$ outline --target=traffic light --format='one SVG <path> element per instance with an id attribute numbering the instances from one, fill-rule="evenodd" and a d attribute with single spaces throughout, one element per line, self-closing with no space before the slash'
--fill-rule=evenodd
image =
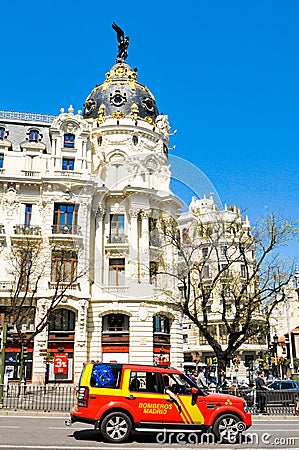
<path id="1" fill-rule="evenodd" d="M 39 354 L 39 356 L 43 357 L 43 361 L 45 364 L 49 363 L 53 361 L 53 356 L 51 356 L 49 349 L 40 349 Z"/>
<path id="2" fill-rule="evenodd" d="M 27 360 L 28 358 L 27 348 L 25 345 L 23 348 L 23 360 Z"/>

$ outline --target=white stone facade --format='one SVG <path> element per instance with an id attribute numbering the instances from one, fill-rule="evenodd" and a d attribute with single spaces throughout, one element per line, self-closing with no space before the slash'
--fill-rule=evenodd
<path id="1" fill-rule="evenodd" d="M 245 268 L 242 263 L 242 258 L 239 258 L 238 245 L 241 242 L 238 237 L 241 233 L 245 235 L 250 235 L 250 223 L 247 217 L 243 219 L 240 211 L 235 207 L 221 209 L 215 205 L 213 197 L 200 199 L 193 198 L 189 207 L 189 211 L 182 214 L 179 218 L 178 223 L 182 239 L 186 239 L 186 246 L 192 248 L 192 258 L 202 265 L 201 271 L 204 283 L 213 283 L 214 288 L 207 306 L 210 326 L 214 326 L 218 342 L 225 348 L 227 344 L 227 337 L 222 318 L 222 297 L 223 293 L 221 282 L 215 283 L 216 275 L 219 274 L 228 261 L 233 261 L 227 269 L 232 291 L 225 294 L 226 302 L 226 318 L 229 319 L 230 314 L 234 314 L 235 306 L 232 293 L 235 285 L 236 293 L 239 286 L 246 277 L 242 272 Z M 214 355 L 213 350 L 205 339 L 200 334 L 198 329 L 191 321 L 185 320 L 183 325 L 185 366 L 191 367 L 199 362 L 205 364 L 210 362 Z M 267 349 L 266 338 L 263 343 L 252 340 L 241 346 L 238 353 L 242 360 L 239 370 L 238 376 L 240 380 L 246 378 L 245 359 L 256 359 L 258 353 Z M 246 246 L 246 269 L 250 270 L 254 262 L 254 254 L 253 247 Z M 205 235 L 209 229 L 212 236 Z M 255 311 L 258 317 L 259 311 Z M 212 371 L 216 369 L 214 364 Z M 228 376 L 230 372 L 228 367 Z"/>
<path id="2" fill-rule="evenodd" d="M 43 383 L 45 376 L 45 366 L 39 352 L 46 347 L 54 356 L 56 352 L 68 352 L 70 369 L 64 381 L 77 382 L 84 361 L 95 360 L 153 364 L 154 356 L 164 358 L 175 367 L 182 368 L 183 359 L 182 344 L 182 316 L 165 305 L 161 289 L 165 280 L 155 276 L 151 270 L 151 265 L 162 251 L 155 235 L 162 215 L 176 217 L 182 204 L 170 190 L 170 170 L 168 162 L 168 137 L 170 130 L 167 116 L 158 116 L 155 122 L 141 118 L 134 111 L 130 117 L 100 116 L 96 120 L 85 119 L 80 110 L 76 114 L 71 106 L 66 113 L 62 108 L 59 116 L 50 121 L 43 116 L 37 117 L 3 112 L 0 121 L 2 132 L 0 143 L 1 166 L 0 171 L 1 244 L 0 263 L 0 306 L 3 313 L 9 301 L 9 287 L 14 280 L 9 278 L 8 262 L 14 242 L 20 243 L 29 237 L 42 242 L 44 271 L 38 286 L 35 323 L 45 314 L 55 285 L 52 280 L 53 248 L 61 250 L 75 250 L 78 257 L 77 271 L 85 272 L 67 292 L 67 297 L 57 308 L 74 312 L 75 324 L 72 334 L 63 333 L 65 342 L 47 329 L 35 337 L 31 353 L 32 365 L 32 381 Z M 104 316 L 127 316 L 129 324 L 123 333 L 103 330 Z M 170 329 L 155 334 L 153 323 L 156 314 L 168 319 Z M 53 374 L 53 363 L 50 367 L 50 381 L 58 381 Z M 9 348 L 13 359 L 17 349 Z M 171 259 L 173 255 L 163 255 Z M 29 330 L 24 324 L 24 332 Z"/>

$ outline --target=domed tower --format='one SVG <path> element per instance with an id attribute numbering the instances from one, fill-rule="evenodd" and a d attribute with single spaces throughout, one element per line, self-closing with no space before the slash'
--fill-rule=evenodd
<path id="1" fill-rule="evenodd" d="M 90 125 L 91 133 L 92 172 L 96 187 L 93 197 L 94 228 L 91 234 L 95 238 L 90 247 L 94 249 L 94 267 L 92 295 L 89 322 L 91 326 L 89 354 L 91 358 L 107 362 L 112 361 L 151 364 L 155 361 L 180 366 L 182 362 L 182 336 L 179 319 L 174 311 L 163 305 L 163 285 L 157 269 L 161 258 L 171 261 L 173 256 L 162 251 L 160 230 L 163 219 L 176 216 L 182 204 L 170 189 L 170 168 L 168 162 L 168 150 L 170 129 L 167 116 L 159 114 L 154 96 L 147 87 L 139 83 L 136 69 L 132 69 L 126 62 L 128 39 L 118 27 L 119 51 L 116 63 L 106 75 L 105 81 L 95 87 L 87 98 L 84 107 L 84 117 Z"/>

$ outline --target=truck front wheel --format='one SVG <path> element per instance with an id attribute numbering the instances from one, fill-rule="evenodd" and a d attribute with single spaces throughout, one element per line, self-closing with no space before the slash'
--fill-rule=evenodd
<path id="1" fill-rule="evenodd" d="M 233 414 L 225 414 L 217 418 L 213 426 L 213 432 L 219 442 L 220 441 L 226 443 L 238 443 L 241 439 L 242 433 L 246 428 L 244 422 L 238 417 Z"/>

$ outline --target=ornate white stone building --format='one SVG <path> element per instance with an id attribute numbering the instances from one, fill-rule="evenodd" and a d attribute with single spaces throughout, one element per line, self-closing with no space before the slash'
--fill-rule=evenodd
<path id="1" fill-rule="evenodd" d="M 86 101 L 84 111 L 75 112 L 71 106 L 56 117 L 5 111 L 0 111 L 0 244 L 0 318 L 4 322 L 16 280 L 11 270 L 11 259 L 15 249 L 29 244 L 39 246 L 43 264 L 43 274 L 38 284 L 35 313 L 23 319 L 22 328 L 24 333 L 31 334 L 47 310 L 56 288 L 66 289 L 65 297 L 51 316 L 50 325 L 37 335 L 27 350 L 26 377 L 33 382 L 45 382 L 45 366 L 41 352 L 47 350 L 54 359 L 49 365 L 48 382 L 73 382 L 77 380 L 84 362 L 90 359 L 109 361 L 164 364 L 182 367 L 182 316 L 165 306 L 159 288 L 167 281 L 156 275 L 155 259 L 161 252 L 158 230 L 164 216 L 176 216 L 182 204 L 171 191 L 168 152 L 170 129 L 167 116 L 159 115 L 153 94 L 137 81 L 137 73 L 121 59 L 107 72 L 105 81 L 94 89 Z M 20 348 L 15 344 L 8 344 L 6 350 L 6 374 L 13 380 L 18 380 Z M 61 355 L 65 370 L 58 370 L 55 360 L 56 355 Z M 170 260 L 174 255 L 166 253 L 163 257 Z M 64 273 L 58 283 L 58 269 Z"/>
<path id="2" fill-rule="evenodd" d="M 235 316 L 236 301 L 239 297 L 239 293 L 243 283 L 248 283 L 247 289 L 255 289 L 246 281 L 251 277 L 245 271 L 252 271 L 255 259 L 254 248 L 249 244 L 250 240 L 245 238 L 242 244 L 242 236 L 250 237 L 251 226 L 247 216 L 244 220 L 240 211 L 236 206 L 222 209 L 214 203 L 213 197 L 198 199 L 193 198 L 189 206 L 189 211 L 182 213 L 178 220 L 178 225 L 182 239 L 182 248 L 186 245 L 187 253 L 189 246 L 192 260 L 198 262 L 201 278 L 198 283 L 212 289 L 206 308 L 211 332 L 224 350 L 228 343 L 228 336 L 226 327 L 223 320 L 223 315 L 228 321 Z M 183 324 L 185 368 L 192 368 L 196 364 L 209 365 L 211 374 L 216 371 L 217 363 L 213 350 L 196 326 L 190 321 L 185 320 Z M 267 342 L 266 337 L 253 336 L 248 342 L 242 345 L 238 351 L 238 355 L 241 361 L 237 371 L 239 380 L 246 378 L 246 367 L 249 367 L 251 362 L 258 358 L 259 354 L 267 350 Z M 236 374 L 233 367 L 227 369 L 227 374 L 235 378 Z M 240 251 L 241 245 L 243 246 L 244 257 Z M 198 309 L 202 302 L 198 299 Z M 256 311 L 257 317 L 260 312 Z"/>

